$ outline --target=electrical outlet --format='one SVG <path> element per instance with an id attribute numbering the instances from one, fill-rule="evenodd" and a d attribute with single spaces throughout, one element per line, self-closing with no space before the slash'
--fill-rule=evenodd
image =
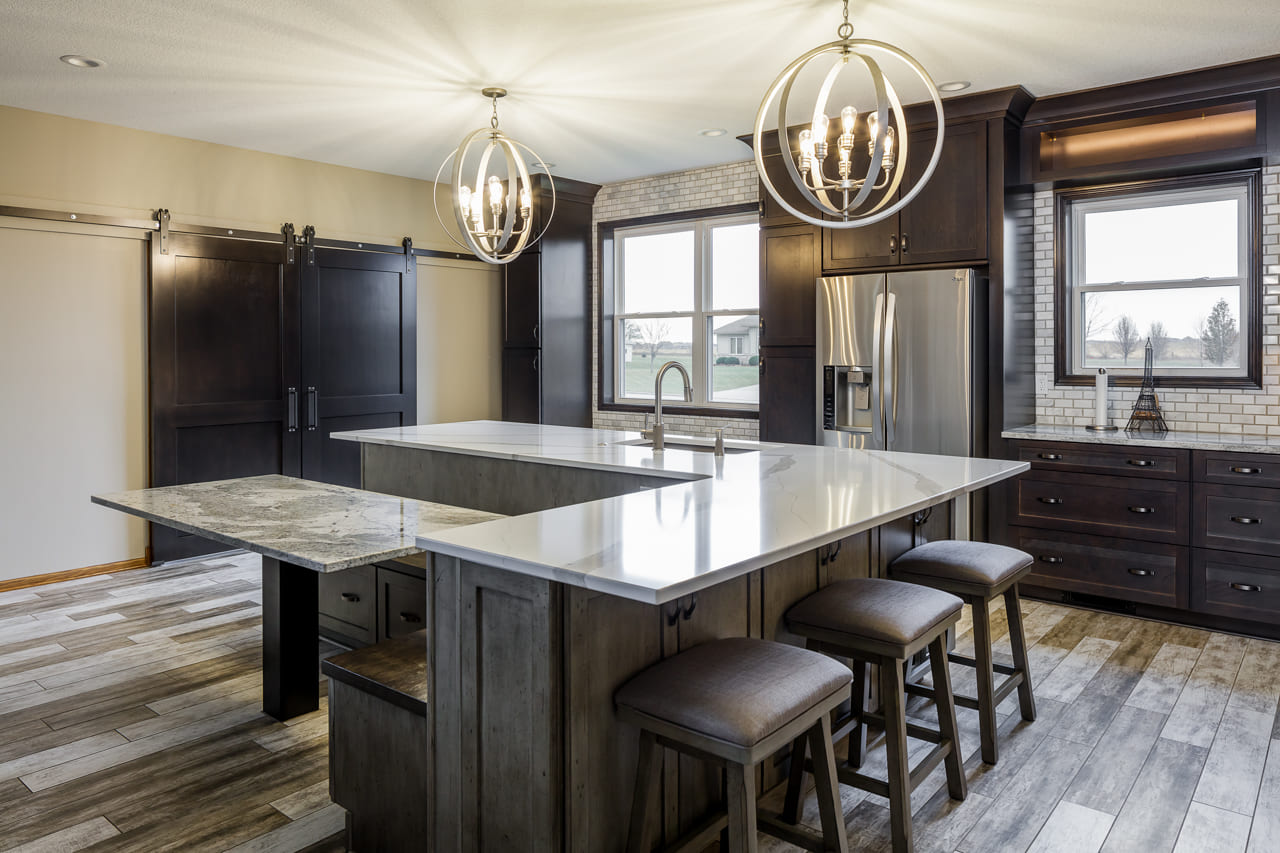
<path id="1" fill-rule="evenodd" d="M 1045 375 L 1038 375 L 1036 378 L 1036 391 L 1037 395 L 1047 395 L 1051 390 L 1051 381 L 1049 376 Z"/>

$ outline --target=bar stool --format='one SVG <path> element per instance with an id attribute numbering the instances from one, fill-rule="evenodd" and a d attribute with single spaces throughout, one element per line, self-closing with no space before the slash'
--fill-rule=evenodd
<path id="1" fill-rule="evenodd" d="M 1033 556 L 1016 549 L 996 544 L 955 540 L 939 540 L 915 547 L 894 561 L 888 570 L 895 579 L 944 591 L 956 595 L 972 608 L 974 632 L 975 658 L 950 653 L 948 660 L 976 668 L 978 697 L 955 695 L 955 704 L 979 711 L 982 761 L 992 765 L 997 764 L 998 754 L 996 707 L 1017 688 L 1022 719 L 1031 722 L 1037 719 L 1017 587 L 1018 582 L 1031 571 Z M 1014 666 L 993 663 L 989 604 L 1000 595 L 1004 597 Z M 917 695 L 933 695 L 925 685 L 908 684 L 907 691 Z M 996 671 L 1005 677 L 1000 685 L 993 684 Z"/>
<path id="2" fill-rule="evenodd" d="M 791 607 L 785 615 L 788 630 L 806 638 L 806 648 L 854 660 L 853 706 L 848 716 L 839 721 L 834 740 L 850 735 L 852 744 L 861 742 L 866 721 L 884 725 L 888 764 L 888 782 L 856 772 L 863 756 L 851 746 L 851 761 L 837 767 L 838 781 L 889 798 L 893 852 L 904 853 L 913 850 L 910 793 L 940 762 L 945 762 L 949 793 L 953 799 L 964 800 L 967 790 L 958 743 L 956 719 L 945 658 L 945 632 L 961 618 L 962 601 L 947 593 L 886 579 L 852 579 L 829 584 Z M 937 694 L 938 732 L 906 722 L 904 671 L 906 660 L 925 647 L 929 648 Z M 804 774 L 813 764 L 804 760 L 804 742 L 796 739 L 782 820 L 795 824 Z M 863 708 L 865 664 L 879 664 L 883 714 L 873 714 Z M 907 735 L 936 744 L 914 769 L 908 766 Z"/>
<path id="3" fill-rule="evenodd" d="M 815 850 L 848 852 L 830 736 L 830 711 L 840 704 L 850 683 L 849 669 L 828 658 L 791 646 L 757 639 L 739 638 L 709 642 L 667 659 L 639 673 L 615 692 L 618 717 L 641 728 L 640 748 L 627 849 L 629 853 L 650 853 L 649 823 L 655 803 L 660 767 L 658 747 L 663 746 L 725 767 L 728 814 L 678 843 L 674 849 L 703 849 L 727 823 L 729 848 L 734 853 L 757 852 L 755 765 L 797 738 L 810 743 L 814 752 L 823 836 L 810 839 Z"/>

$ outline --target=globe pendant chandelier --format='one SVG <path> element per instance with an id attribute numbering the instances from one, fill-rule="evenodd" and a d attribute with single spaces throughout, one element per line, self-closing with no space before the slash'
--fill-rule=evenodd
<path id="1" fill-rule="evenodd" d="M 886 43 L 852 38 L 853 28 L 848 19 L 848 0 L 843 0 L 844 20 L 837 31 L 840 40 L 819 46 L 796 59 L 781 72 L 765 94 L 755 120 L 753 142 L 756 166 L 765 189 L 781 207 L 802 221 L 824 228 L 848 229 L 869 225 L 894 215 L 917 195 L 933 174 L 941 154 L 944 134 L 943 109 L 938 89 L 921 64 L 900 49 Z M 899 196 L 908 155 L 909 131 L 899 96 L 877 60 L 886 58 L 909 68 L 928 90 L 936 117 L 937 131 L 931 157 L 919 178 Z M 822 82 L 812 108 L 812 122 L 799 131 L 798 155 L 788 140 L 787 113 L 793 86 L 809 63 L 834 57 L 834 62 Z M 862 118 L 851 104 L 839 108 L 839 125 L 832 128 L 828 103 L 841 72 L 851 68 L 867 72 L 876 97 L 875 107 Z M 788 176 L 807 205 L 803 210 L 781 193 L 766 170 L 763 155 L 764 124 L 776 105 L 777 141 Z M 865 173 L 858 174 L 855 165 L 859 145 L 865 146 L 868 157 Z"/>
<path id="2" fill-rule="evenodd" d="M 436 185 L 447 166 L 452 162 L 451 205 L 461 241 L 452 234 L 441 216 L 438 193 L 434 202 L 437 218 L 452 241 L 475 254 L 479 259 L 492 264 L 508 264 L 545 234 L 555 210 L 555 186 L 548 173 L 552 199 L 540 232 L 533 234 L 532 198 L 529 162 L 536 168 L 544 168 L 542 159 L 530 148 L 507 135 L 499 127 L 496 102 L 507 94 L 505 88 L 487 87 L 480 93 L 492 101 L 493 111 L 489 127 L 476 130 L 467 135 L 457 149 L 444 160 L 436 174 Z M 474 184 L 464 183 L 474 173 Z"/>

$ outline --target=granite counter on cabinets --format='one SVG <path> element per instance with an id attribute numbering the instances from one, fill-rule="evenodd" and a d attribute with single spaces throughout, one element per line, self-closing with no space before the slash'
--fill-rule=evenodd
<path id="1" fill-rule="evenodd" d="M 1163 447 L 1196 450 L 1267 454 L 1280 454 L 1280 436 L 1269 436 L 1254 434 L 1217 433 L 1174 430 L 1163 433 L 1147 430 L 1132 432 L 1123 430 L 1109 431 L 1093 431 L 1080 426 L 1041 424 L 1033 424 L 1003 431 L 1002 438 L 1009 439 L 1068 442 L 1138 447 Z"/>

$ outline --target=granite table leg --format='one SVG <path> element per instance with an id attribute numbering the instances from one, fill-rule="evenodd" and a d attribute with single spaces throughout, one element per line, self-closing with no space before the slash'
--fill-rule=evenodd
<path id="1" fill-rule="evenodd" d="M 319 662 L 318 657 L 318 580 L 316 571 L 265 556 L 262 560 L 263 590 L 263 710 L 270 716 L 283 721 L 318 709 Z"/>

